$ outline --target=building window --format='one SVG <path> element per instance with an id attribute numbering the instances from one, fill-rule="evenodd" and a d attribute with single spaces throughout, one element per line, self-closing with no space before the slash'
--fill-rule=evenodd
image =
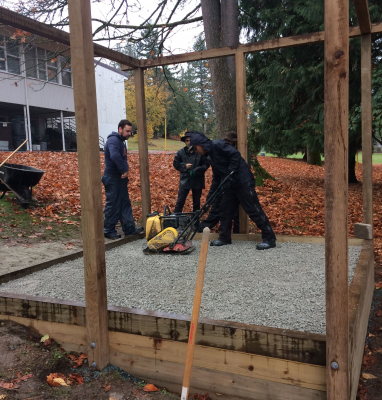
<path id="1" fill-rule="evenodd" d="M 47 79 L 47 68 L 46 57 L 46 53 L 45 49 L 39 48 L 37 48 L 37 55 L 38 61 L 37 65 L 38 69 L 38 76 L 40 80 L 42 80 L 46 81 Z"/>
<path id="2" fill-rule="evenodd" d="M 5 37 L 0 36 L 0 70 L 4 70 L 16 74 L 20 74 L 20 45 L 19 41 L 6 41 Z"/>
<path id="3" fill-rule="evenodd" d="M 25 54 L 24 52 L 25 60 L 25 64 L 26 76 L 29 77 L 33 78 L 37 78 L 37 64 L 36 53 L 36 49 L 35 47 L 31 48 L 28 49 L 29 46 L 24 46 L 24 48 Z"/>
<path id="4" fill-rule="evenodd" d="M 68 86 L 72 86 L 72 75 L 71 68 L 70 59 L 71 58 L 62 56 L 60 57 L 61 67 L 62 81 L 62 85 Z"/>
<path id="5" fill-rule="evenodd" d="M 47 52 L 47 65 L 48 81 L 56 83 L 58 83 L 58 65 L 57 56 L 52 52 Z"/>

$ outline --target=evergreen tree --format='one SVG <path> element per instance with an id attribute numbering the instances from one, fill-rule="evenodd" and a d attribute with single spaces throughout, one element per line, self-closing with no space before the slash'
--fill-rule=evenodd
<path id="1" fill-rule="evenodd" d="M 259 146 L 264 146 L 267 150 L 281 157 L 301 151 L 308 153 L 310 163 L 320 163 L 320 153 L 323 153 L 324 135 L 324 43 L 319 43 L 252 54 L 248 56 L 248 66 L 247 87 L 255 106 L 254 110 L 259 116 L 258 122 L 251 131 L 252 140 Z M 242 9 L 241 24 L 246 28 L 250 42 L 315 32 L 324 30 L 324 0 L 294 0 L 290 2 L 279 0 L 255 1 L 241 0 Z M 350 42 L 349 99 L 349 115 L 351 116 L 360 105 L 360 38 L 352 38 Z M 360 126 L 349 130 L 349 181 L 356 181 L 354 167 L 356 151 L 361 148 L 361 135 Z M 369 7 L 372 22 L 382 19 L 382 4 L 376 0 L 370 0 Z M 380 52 L 380 38 L 373 36 L 373 63 L 377 62 Z M 358 25 L 354 7 L 350 7 L 350 25 Z"/>

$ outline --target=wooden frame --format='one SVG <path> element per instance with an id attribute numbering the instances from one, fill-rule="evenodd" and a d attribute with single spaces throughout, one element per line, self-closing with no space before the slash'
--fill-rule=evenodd
<path id="1" fill-rule="evenodd" d="M 207 390 L 245 398 L 264 400 L 270 398 L 278 400 L 295 399 L 305 400 L 326 398 L 325 366 L 326 362 L 326 336 L 318 334 L 201 318 L 197 330 L 195 358 L 192 380 L 193 391 Z M 132 374 L 172 390 L 180 391 L 190 322 L 190 316 L 112 306 L 108 306 L 108 329 L 111 362 Z M 28 326 L 42 334 L 48 333 L 68 351 L 88 351 L 86 327 L 87 315 L 85 304 L 80 302 L 6 293 L 0 293 L 0 319 L 8 319 Z M 366 330 L 374 283 L 373 278 L 373 242 L 354 239 L 350 244 L 363 246 L 349 290 L 351 390 L 356 393 Z M 254 240 L 256 235 L 236 235 L 241 240 Z M 281 241 L 294 241 L 294 237 L 285 236 L 277 238 Z M 319 239 L 323 242 L 323 238 L 305 238 L 307 243 Z M 63 262 L 61 256 L 56 262 Z"/>
<path id="2" fill-rule="evenodd" d="M 129 341 L 137 338 L 123 335 L 135 335 L 128 332 L 110 333 L 107 309 L 103 238 L 100 229 L 101 206 L 99 201 L 100 183 L 93 181 L 92 175 L 99 176 L 98 150 L 93 143 L 93 137 L 88 122 L 96 118 L 94 71 L 91 72 L 90 61 L 95 54 L 124 64 L 123 69 L 135 69 L 137 110 L 139 130 L 146 133 L 143 76 L 143 68 L 235 55 L 238 69 L 237 83 L 238 115 L 238 139 L 241 153 L 246 157 L 246 145 L 244 124 L 245 74 L 244 54 L 312 43 L 325 42 L 325 123 L 326 161 L 325 178 L 326 236 L 325 241 L 326 257 L 327 331 L 326 380 L 327 400 L 354 399 L 355 395 L 373 286 L 373 241 L 365 242 L 353 281 L 349 290 L 347 278 L 347 198 L 348 194 L 346 179 L 347 174 L 348 74 L 348 37 L 362 36 L 362 136 L 364 156 L 363 184 L 364 198 L 364 222 L 373 224 L 371 145 L 371 34 L 382 32 L 382 23 L 370 24 L 367 0 L 354 0 L 360 27 L 347 27 L 348 0 L 325 0 L 325 32 L 320 32 L 242 45 L 232 48 L 222 48 L 145 60 L 137 60 L 92 43 L 91 29 L 90 0 L 69 0 L 72 57 L 77 125 L 82 127 L 79 142 L 80 175 L 83 218 L 86 301 L 86 330 L 83 325 L 75 326 L 69 323 L 31 319 L 28 313 L 21 315 L 8 314 L 5 318 L 14 319 L 39 329 L 44 325 L 44 333 L 50 330 L 65 343 L 78 350 L 96 340 L 96 350 L 90 353 L 90 362 L 95 361 L 99 369 L 110 359 L 133 373 L 162 382 L 172 380 L 177 382 L 181 364 L 174 354 L 183 351 L 176 338 L 171 338 L 164 346 L 168 352 L 166 358 L 157 363 L 158 341 L 149 347 L 148 342 L 134 342 L 143 351 L 137 355 L 129 345 Z M 225 366 L 220 366 L 219 356 L 214 346 L 207 346 L 206 357 L 195 367 L 193 380 L 200 388 L 211 390 L 217 387 L 210 381 L 214 381 L 228 394 L 260 399 L 312 399 L 324 398 L 323 383 L 300 374 L 307 364 L 301 369 L 285 368 L 282 357 L 271 374 L 262 374 L 263 369 L 251 364 L 244 373 L 244 369 L 224 370 Z M 0 7 L 0 22 L 64 43 L 69 44 L 68 34 Z M 151 208 L 148 169 L 147 140 L 143 136 L 139 142 L 142 189 L 142 206 L 144 213 Z M 262 362 L 251 353 L 242 355 L 237 349 L 218 349 L 236 365 L 256 361 L 262 366 Z M 283 371 L 289 378 L 285 381 L 275 371 Z M 322 369 L 313 369 L 316 375 L 322 377 Z M 80 92 L 87 94 L 82 99 Z M 257 357 L 267 357 L 257 353 Z M 91 254 L 95 249 L 97 256 Z"/>

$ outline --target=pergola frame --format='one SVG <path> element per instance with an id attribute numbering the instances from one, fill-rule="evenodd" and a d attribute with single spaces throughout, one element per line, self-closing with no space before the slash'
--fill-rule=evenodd
<path id="1" fill-rule="evenodd" d="M 327 400 L 347 400 L 354 395 L 354 385 L 350 394 L 349 345 L 348 226 L 348 186 L 347 182 L 348 166 L 348 88 L 349 66 L 349 37 L 361 36 L 363 191 L 363 203 L 364 223 L 373 225 L 372 174 L 371 60 L 371 34 L 382 32 L 382 23 L 371 24 L 367 0 L 354 0 L 359 23 L 359 27 L 348 28 L 349 0 L 325 0 L 325 31 L 241 45 L 235 48 L 221 48 L 144 60 L 139 60 L 93 43 L 90 0 L 69 0 L 70 34 L 51 27 L 0 7 L 0 22 L 70 46 L 71 50 L 77 131 L 85 278 L 87 342 L 90 350 L 90 343 L 96 344 L 90 354 L 90 364 L 94 361 L 100 370 L 110 362 L 107 305 L 105 251 L 103 228 L 97 118 L 94 70 L 94 56 L 104 57 L 122 64 L 124 69 L 134 69 L 136 96 L 139 154 L 143 217 L 151 211 L 147 134 L 145 113 L 144 68 L 236 55 L 236 74 L 238 137 L 238 148 L 245 160 L 247 156 L 245 54 L 250 53 L 312 43 L 325 42 L 325 248 L 326 282 L 326 379 Z M 241 214 L 242 233 L 248 233 L 248 218 Z"/>

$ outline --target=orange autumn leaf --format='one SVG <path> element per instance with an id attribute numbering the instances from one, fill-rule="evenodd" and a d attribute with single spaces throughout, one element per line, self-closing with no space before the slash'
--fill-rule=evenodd
<path id="1" fill-rule="evenodd" d="M 143 389 L 143 391 L 148 392 L 152 392 L 159 391 L 159 389 L 155 386 L 152 384 L 147 384 Z"/>
<path id="2" fill-rule="evenodd" d="M 47 376 L 47 383 L 51 386 L 63 386 L 62 382 L 66 383 L 65 381 L 66 377 L 64 374 L 60 373 L 51 373 L 51 374 Z"/>
<path id="3" fill-rule="evenodd" d="M 108 384 L 106 381 L 105 384 L 99 388 L 104 388 L 104 391 L 107 392 L 111 389 L 111 384 Z"/>
<path id="4" fill-rule="evenodd" d="M 52 227 L 51 226 L 47 226 L 46 229 L 48 230 L 52 230 Z"/>

